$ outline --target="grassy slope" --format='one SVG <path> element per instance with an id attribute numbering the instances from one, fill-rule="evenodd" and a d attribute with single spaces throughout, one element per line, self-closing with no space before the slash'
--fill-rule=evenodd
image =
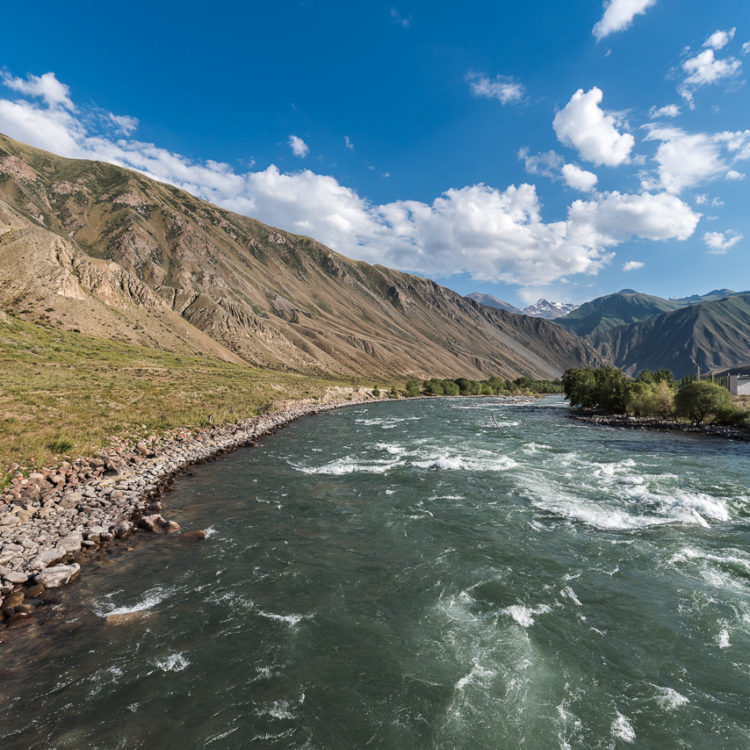
<path id="1" fill-rule="evenodd" d="M 333 381 L 233 364 L 206 356 L 192 356 L 161 351 L 36 325 L 0 313 L 0 370 L 3 379 L 0 394 L 0 479 L 13 461 L 30 466 L 48 465 L 62 457 L 51 445 L 60 438 L 73 444 L 65 451 L 73 456 L 88 455 L 117 436 L 145 435 L 175 427 L 195 427 L 215 423 L 234 422 L 253 415 L 275 400 L 322 396 Z"/>
<path id="2" fill-rule="evenodd" d="M 584 304 L 564 317 L 558 318 L 556 322 L 581 336 L 586 336 L 599 334 L 610 328 L 647 319 L 658 314 L 675 310 L 683 306 L 680 302 L 635 292 L 618 292 L 592 300 Z"/>

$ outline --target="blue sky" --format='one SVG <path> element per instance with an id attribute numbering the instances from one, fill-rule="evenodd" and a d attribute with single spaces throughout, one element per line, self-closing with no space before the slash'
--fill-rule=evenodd
<path id="1" fill-rule="evenodd" d="M 232 209 L 289 230 L 313 236 L 346 255 L 427 275 L 461 292 L 485 291 L 517 304 L 546 298 L 578 302 L 628 286 L 663 296 L 679 296 L 721 287 L 749 289 L 750 101 L 746 79 L 750 65 L 750 4 L 745 0 L 567 0 L 514 4 L 497 1 L 468 4 L 413 2 L 158 3 L 16 4 L 3 9 L 7 34 L 0 55 L 0 132 L 66 156 L 104 159 L 140 170 Z"/>

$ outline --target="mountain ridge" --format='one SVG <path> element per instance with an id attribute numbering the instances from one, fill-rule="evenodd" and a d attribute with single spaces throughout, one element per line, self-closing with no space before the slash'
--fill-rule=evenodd
<path id="1" fill-rule="evenodd" d="M 37 279 L 27 264 L 21 264 L 17 281 L 0 294 L 0 304 L 33 319 L 46 319 L 54 325 L 83 330 L 97 322 L 53 288 L 63 273 L 51 260 L 70 257 L 106 268 L 122 282 L 107 281 L 118 293 L 108 302 L 84 285 L 81 292 L 99 311 L 101 328 L 117 305 L 129 310 L 132 320 L 122 311 L 117 316 L 119 334 L 165 348 L 179 346 L 197 351 L 207 347 L 257 366 L 327 375 L 499 376 L 553 378 L 568 367 L 604 362 L 595 348 L 554 323 L 487 308 L 429 280 L 346 258 L 308 237 L 297 236 L 214 206 L 174 187 L 111 164 L 65 159 L 0 136 L 0 196 L 11 223 L 26 222 L 22 229 L 34 235 L 37 245 L 64 243 L 68 255 L 37 249 L 47 260 L 44 279 Z M 12 227 L 0 237 L 0 266 L 18 262 L 20 237 Z M 182 342 L 168 341 L 165 319 L 173 320 L 183 320 Z M 137 286 L 142 299 L 148 298 L 151 312 L 124 292 Z"/>

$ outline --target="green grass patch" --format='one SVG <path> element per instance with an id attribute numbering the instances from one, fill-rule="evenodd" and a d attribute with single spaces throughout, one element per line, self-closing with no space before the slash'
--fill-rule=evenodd
<path id="1" fill-rule="evenodd" d="M 166 352 L 29 323 L 0 312 L 0 485 L 9 466 L 15 462 L 30 468 L 56 463 L 64 455 L 88 455 L 111 442 L 113 437 L 150 435 L 178 427 L 190 428 L 227 423 L 268 411 L 280 400 L 321 397 L 329 385 L 351 385 L 349 381 L 331 380 L 226 363 L 215 358 Z"/>

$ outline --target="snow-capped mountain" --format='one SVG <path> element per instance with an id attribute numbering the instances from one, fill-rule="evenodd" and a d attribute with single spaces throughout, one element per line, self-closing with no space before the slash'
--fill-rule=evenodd
<path id="1" fill-rule="evenodd" d="M 578 308 L 578 305 L 567 303 L 555 302 L 551 302 L 541 297 L 535 304 L 525 307 L 521 312 L 526 315 L 548 319 L 553 319 L 561 317 L 569 313 Z"/>

